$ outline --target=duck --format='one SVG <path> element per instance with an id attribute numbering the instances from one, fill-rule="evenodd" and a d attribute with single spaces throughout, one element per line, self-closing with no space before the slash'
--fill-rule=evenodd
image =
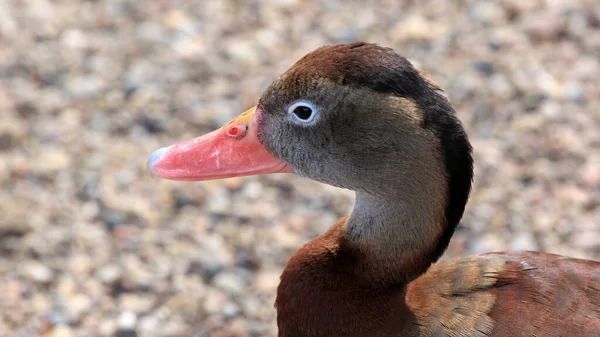
<path id="1" fill-rule="evenodd" d="M 474 174 L 472 148 L 466 132 L 446 94 L 436 82 L 391 48 L 364 42 L 322 46 L 302 57 L 265 90 L 256 105 L 219 129 L 198 137 L 155 150 L 148 158 L 147 167 L 151 175 L 172 180 L 199 181 L 262 174 L 281 173 L 294 174 L 355 192 L 355 202 L 351 213 L 335 222 L 327 231 L 304 245 L 291 257 L 280 278 L 276 300 L 278 335 L 282 337 L 368 336 L 373 337 L 420 336 L 490 337 L 509 336 L 600 336 L 600 263 L 541 252 L 494 252 L 439 261 L 462 217 L 470 194 Z"/>

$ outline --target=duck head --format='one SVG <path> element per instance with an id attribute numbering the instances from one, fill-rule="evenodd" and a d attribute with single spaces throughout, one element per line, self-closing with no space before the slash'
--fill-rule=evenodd
<path id="1" fill-rule="evenodd" d="M 412 275 L 401 277 L 403 282 L 414 279 L 442 254 L 462 215 L 470 190 L 473 171 L 470 145 L 465 132 L 448 100 L 437 85 L 391 49 L 372 44 L 359 42 L 321 47 L 302 58 L 268 87 L 256 105 L 222 128 L 206 135 L 154 151 L 148 162 L 148 169 L 153 175 L 173 180 L 204 180 L 265 173 L 293 173 L 332 185 L 356 191 L 357 199 L 352 215 L 346 220 L 345 233 L 350 241 L 381 253 L 382 259 L 392 256 L 402 256 L 418 266 Z"/>

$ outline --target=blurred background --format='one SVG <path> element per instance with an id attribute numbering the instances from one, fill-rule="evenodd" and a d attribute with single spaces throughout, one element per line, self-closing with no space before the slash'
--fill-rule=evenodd
<path id="1" fill-rule="evenodd" d="M 291 253 L 351 210 L 353 193 L 288 175 L 241 178 L 199 183 L 184 183 L 152 179 L 145 171 L 145 161 L 153 149 L 213 130 L 256 103 L 262 90 L 300 57 L 321 45 L 364 40 L 392 47 L 442 84 L 467 128 L 474 147 L 476 166 L 475 186 L 465 216 L 444 258 L 497 250 L 537 250 L 590 259 L 600 259 L 600 7 L 597 0 L 409 1 L 267 1 L 3 0 L 0 9 L 0 337 L 9 336 L 276 336 L 274 297 L 280 273 Z"/>

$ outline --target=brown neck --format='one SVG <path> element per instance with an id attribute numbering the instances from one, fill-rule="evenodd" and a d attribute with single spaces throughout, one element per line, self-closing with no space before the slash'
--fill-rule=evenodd
<path id="1" fill-rule="evenodd" d="M 401 181 L 400 188 L 381 189 L 377 195 L 363 191 L 357 191 L 354 209 L 350 217 L 341 219 L 325 233 L 302 247 L 290 260 L 282 276 L 276 303 L 280 336 L 386 336 L 403 331 L 406 336 L 412 335 L 406 330 L 413 318 L 404 301 L 404 293 L 407 284 L 425 272 L 438 257 L 436 252 L 447 227 L 445 222 L 447 191 L 444 173 L 431 164 L 429 170 L 414 170 L 410 181 Z M 348 327 L 348 334 L 340 333 L 340 327 Z M 354 332 L 365 330 L 361 334 Z"/>
<path id="2" fill-rule="evenodd" d="M 356 277 L 357 271 L 368 263 L 365 256 L 345 237 L 346 218 L 342 218 L 324 234 L 306 244 L 290 260 L 287 267 L 282 274 L 276 301 L 279 337 L 302 336 L 320 337 L 331 336 L 368 336 L 379 337 L 395 335 L 402 331 L 402 336 L 413 336 L 414 317 L 407 307 L 404 298 L 405 286 L 374 287 L 364 278 Z"/>
<path id="3" fill-rule="evenodd" d="M 424 189 L 432 192 L 424 194 L 416 192 L 411 193 L 411 187 L 406 187 L 401 196 L 385 198 L 364 193 L 357 192 L 355 207 L 351 215 L 344 225 L 344 235 L 342 239 L 347 240 L 347 245 L 355 251 L 359 264 L 356 268 L 356 277 L 367 280 L 369 283 L 384 286 L 395 286 L 408 283 L 424 273 L 437 258 L 434 253 L 446 227 L 445 220 L 445 189 Z"/>
<path id="4" fill-rule="evenodd" d="M 396 335 L 411 336 L 413 316 L 406 307 L 404 297 L 406 285 L 424 273 L 444 250 L 458 220 L 450 224 L 447 220 L 449 201 L 454 191 L 451 186 L 452 177 L 448 174 L 439 142 L 428 134 L 414 132 L 415 136 L 403 142 L 402 161 L 386 165 L 371 166 L 361 175 L 368 183 L 368 188 L 356 188 L 356 201 L 352 214 L 347 218 L 342 218 L 324 234 L 306 244 L 290 260 L 282 276 L 277 298 L 278 322 L 281 337 L 288 336 L 385 336 Z M 339 329 L 348 329 L 345 334 Z"/>

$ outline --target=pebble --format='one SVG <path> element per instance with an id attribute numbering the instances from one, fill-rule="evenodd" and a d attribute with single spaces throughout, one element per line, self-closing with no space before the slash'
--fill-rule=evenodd
<path id="1" fill-rule="evenodd" d="M 225 271 L 218 274 L 213 280 L 214 285 L 219 288 L 229 293 L 236 295 L 240 295 L 245 291 L 246 287 L 244 280 L 236 273 L 228 272 Z"/>
<path id="2" fill-rule="evenodd" d="M 155 296 L 150 295 L 141 293 L 124 293 L 119 296 L 118 303 L 119 307 L 124 310 L 128 313 L 140 313 L 145 312 L 151 309 L 156 303 Z M 128 315 L 123 317 L 129 317 Z"/>
<path id="3" fill-rule="evenodd" d="M 552 40 L 557 38 L 565 29 L 565 19 L 557 12 L 550 10 L 544 10 L 546 11 L 533 12 L 527 18 L 524 23 L 524 30 L 531 35 L 534 39 L 541 40 Z"/>
<path id="4" fill-rule="evenodd" d="M 96 272 L 96 277 L 102 282 L 108 284 L 112 284 L 119 280 L 122 274 L 121 268 L 115 264 L 109 264 L 99 268 Z"/>
<path id="5" fill-rule="evenodd" d="M 226 319 L 230 319 L 239 315 L 241 311 L 239 306 L 236 303 L 232 302 L 228 302 L 222 307 L 221 312 L 226 318 Z"/>
<path id="6" fill-rule="evenodd" d="M 97 331 L 100 336 L 106 336 L 106 337 L 110 336 L 114 336 L 117 329 L 115 320 L 114 319 L 112 320 L 106 320 L 102 321 Z"/>
<path id="7" fill-rule="evenodd" d="M 197 254 L 189 258 L 190 263 L 187 272 L 199 274 L 206 281 L 212 280 L 214 276 L 221 272 L 225 267 L 233 262 L 233 255 L 227 246 L 222 237 L 214 235 L 208 235 L 198 239 L 198 243 L 201 247 Z"/>
<path id="8" fill-rule="evenodd" d="M 399 22 L 396 26 L 392 28 L 391 33 L 392 38 L 401 40 L 403 39 L 419 41 L 426 41 L 442 34 L 445 30 L 441 26 L 427 19 L 421 15 L 416 14 L 407 16 L 404 20 Z"/>
<path id="9" fill-rule="evenodd" d="M 39 262 L 35 261 L 25 263 L 22 267 L 22 270 L 25 276 L 34 281 L 40 283 L 47 283 L 51 281 L 54 277 L 54 273 L 51 268 Z"/>
<path id="10" fill-rule="evenodd" d="M 203 302 L 203 308 L 206 312 L 215 314 L 221 312 L 228 298 L 227 294 L 219 290 L 214 290 L 207 293 L 206 297 Z"/>
<path id="11" fill-rule="evenodd" d="M 72 337 L 76 336 L 72 328 L 67 325 L 60 324 L 60 325 L 55 326 L 52 330 L 49 335 L 49 337 Z"/>
<path id="12" fill-rule="evenodd" d="M 576 82 L 568 82 L 565 86 L 565 95 L 566 99 L 571 100 L 569 101 L 579 102 L 583 101 L 585 99 L 585 95 L 583 87 L 578 83 Z"/>
<path id="13" fill-rule="evenodd" d="M 139 324 L 138 324 L 141 335 L 150 335 L 157 331 L 160 327 L 160 323 L 159 322 L 155 317 L 151 316 L 146 316 L 141 318 Z"/>
<path id="14" fill-rule="evenodd" d="M 92 304 L 92 299 L 88 296 L 84 294 L 76 294 L 67 299 L 67 305 L 69 313 L 69 317 L 71 321 L 78 322 L 82 319 L 83 315 L 89 312 L 92 308 L 93 302 Z"/>
<path id="15" fill-rule="evenodd" d="M 210 212 L 218 214 L 224 214 L 228 212 L 231 203 L 231 199 L 229 195 L 229 191 L 223 189 L 219 189 L 212 192 L 214 193 L 207 199 L 207 208 Z"/>
<path id="16" fill-rule="evenodd" d="M 516 237 L 512 239 L 510 244 L 511 250 L 520 251 L 534 251 L 539 249 L 539 248 L 531 234 L 526 232 L 520 232 Z"/>
<path id="17" fill-rule="evenodd" d="M 116 337 L 132 337 L 137 335 L 136 333 L 137 317 L 135 313 L 130 311 L 122 311 L 118 317 L 117 324 L 117 330 L 115 334 Z"/>
<path id="18" fill-rule="evenodd" d="M 281 270 L 263 270 L 257 274 L 254 278 L 254 287 L 259 291 L 267 293 L 274 289 L 279 285 L 280 279 Z"/>
<path id="19" fill-rule="evenodd" d="M 486 2 L 478 2 L 474 3 L 472 7 L 470 12 L 472 17 L 477 20 L 483 23 L 490 24 L 497 24 L 503 22 L 504 20 L 505 13 L 503 9 L 498 3 L 484 1 Z"/>
<path id="20" fill-rule="evenodd" d="M 43 149 L 38 155 L 36 159 L 33 163 L 33 167 L 32 168 L 33 172 L 45 176 L 49 176 L 55 174 L 59 171 L 65 169 L 70 166 L 72 158 L 64 149 Z"/>

